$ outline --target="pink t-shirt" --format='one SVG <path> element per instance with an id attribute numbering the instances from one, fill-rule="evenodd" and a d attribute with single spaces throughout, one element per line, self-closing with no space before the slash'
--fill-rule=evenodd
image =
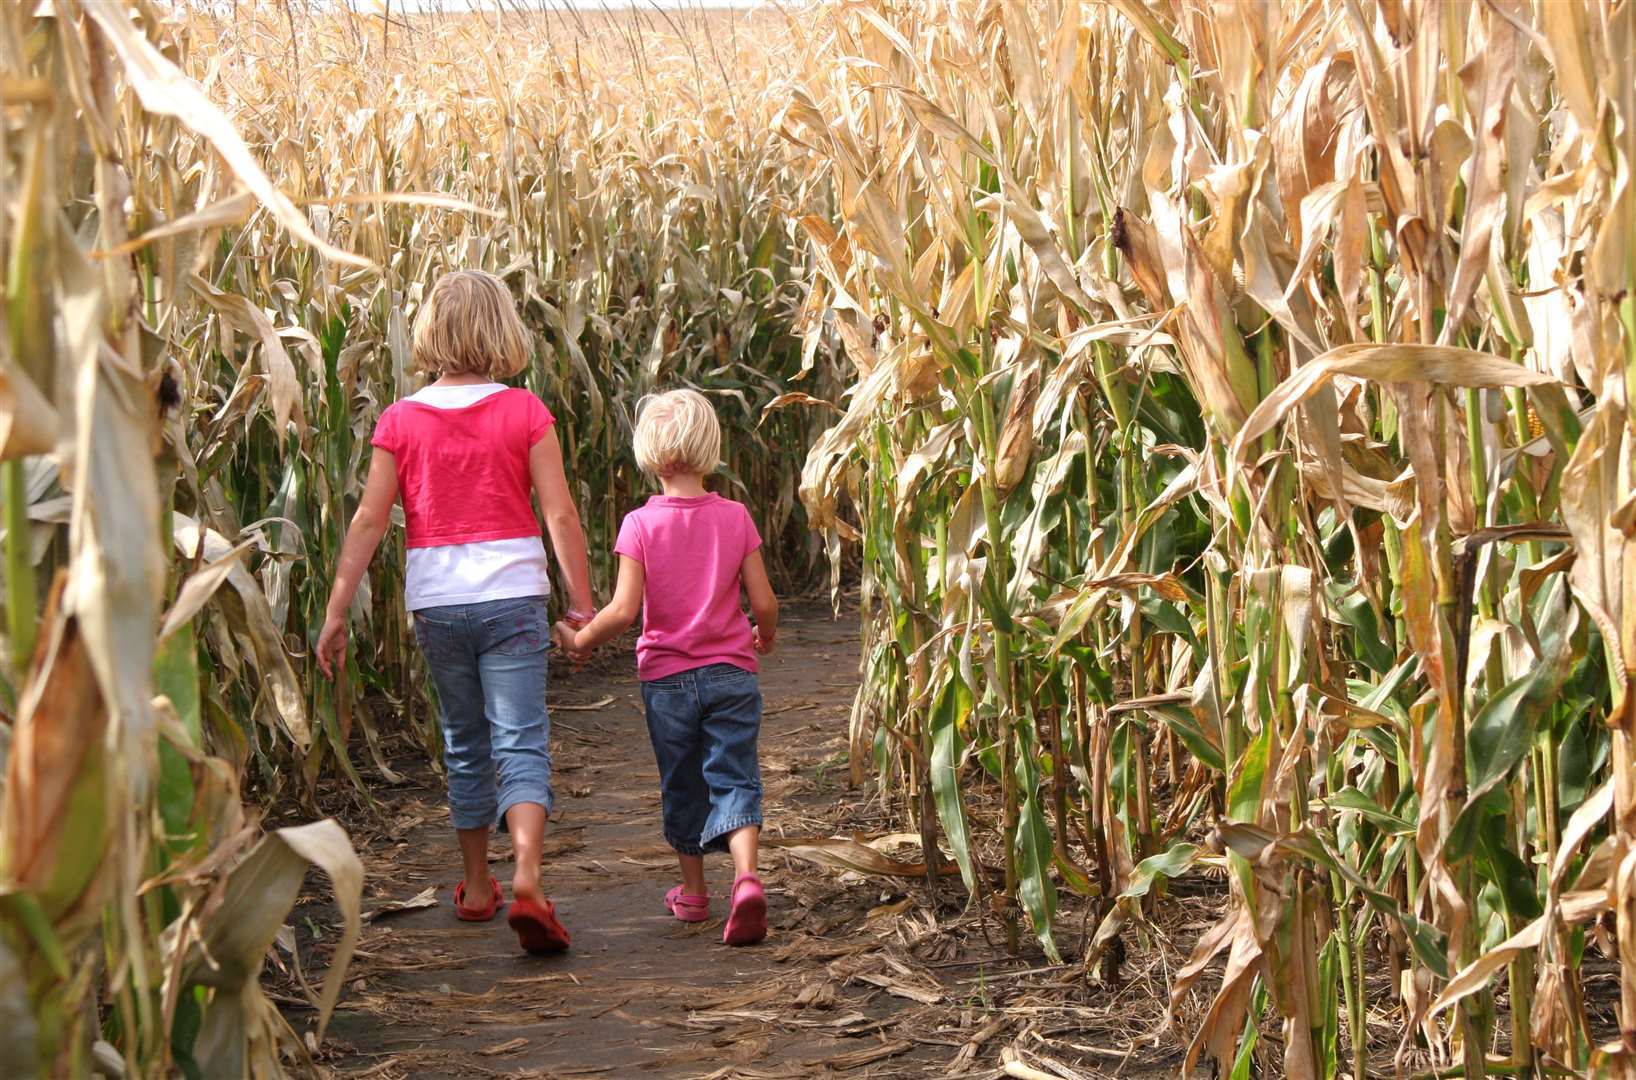
<path id="1" fill-rule="evenodd" d="M 742 560 L 761 546 L 761 538 L 745 506 L 710 492 L 698 497 L 655 496 L 624 518 L 614 551 L 644 564 L 643 629 L 636 647 L 639 679 L 648 681 L 707 665 L 726 663 L 754 672 L 758 671 L 749 621 L 740 605 Z"/>
<path id="2" fill-rule="evenodd" d="M 371 444 L 393 454 L 407 529 L 407 547 L 419 548 L 537 536 L 541 533 L 530 501 L 531 483 L 528 460 L 532 446 L 546 435 L 554 419 L 540 399 L 526 389 L 513 388 L 495 392 L 465 407 L 442 408 L 409 399 L 400 400 L 382 412 Z"/>

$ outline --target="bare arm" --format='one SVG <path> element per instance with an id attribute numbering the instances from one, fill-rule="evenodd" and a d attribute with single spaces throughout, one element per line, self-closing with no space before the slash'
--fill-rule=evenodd
<path id="1" fill-rule="evenodd" d="M 623 633 L 635 620 L 641 609 L 646 570 L 642 563 L 625 555 L 620 555 L 618 576 L 614 596 L 607 606 L 601 609 L 589 623 L 576 631 L 564 621 L 557 624 L 557 636 L 565 647 L 576 652 L 588 652 Z"/>
<path id="2" fill-rule="evenodd" d="M 755 622 L 755 649 L 763 655 L 769 654 L 773 651 L 778 625 L 778 604 L 769 581 L 760 549 L 750 552 L 741 565 L 741 576 Z"/>
<path id="3" fill-rule="evenodd" d="M 590 588 L 586 542 L 579 514 L 566 480 L 560 445 L 553 429 L 531 447 L 529 458 L 530 473 L 550 537 L 558 568 L 567 591 L 569 609 L 578 612 L 590 612 L 594 606 Z"/>
<path id="4" fill-rule="evenodd" d="M 345 536 L 326 613 L 326 618 L 315 653 L 319 668 L 326 677 L 333 677 L 335 667 L 345 655 L 347 641 L 346 620 L 348 611 L 375 552 L 389 527 L 391 507 L 399 495 L 394 456 L 378 447 L 373 453 L 363 495 Z"/>

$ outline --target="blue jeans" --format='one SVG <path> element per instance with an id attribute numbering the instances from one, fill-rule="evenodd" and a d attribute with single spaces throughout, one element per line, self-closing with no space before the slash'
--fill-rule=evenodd
<path id="1" fill-rule="evenodd" d="M 505 812 L 518 803 L 539 803 L 549 814 L 554 800 L 550 784 L 549 721 L 546 707 L 547 659 L 551 630 L 545 597 L 527 597 L 426 608 L 413 612 L 416 637 L 428 665 L 440 704 L 452 825 L 458 830 L 505 826 Z"/>
<path id="2" fill-rule="evenodd" d="M 647 722 L 661 778 L 663 831 L 666 841 L 681 855 L 727 850 L 727 835 L 740 828 L 762 824 L 761 805 L 762 792 L 756 745 L 763 710 L 757 675 L 730 664 L 713 664 L 642 683 Z"/>

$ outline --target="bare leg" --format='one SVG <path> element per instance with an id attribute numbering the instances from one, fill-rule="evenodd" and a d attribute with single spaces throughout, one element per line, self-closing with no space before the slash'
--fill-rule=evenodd
<path id="1" fill-rule="evenodd" d="M 699 855 L 678 854 L 682 878 L 682 894 L 689 896 L 707 896 L 708 885 L 705 878 L 703 857 Z"/>
<path id="2" fill-rule="evenodd" d="M 546 810 L 540 803 L 516 803 L 507 810 L 506 818 L 514 849 L 516 867 L 513 882 L 513 897 L 520 900 L 525 899 L 539 902 L 542 898 L 540 886 L 543 832 L 546 821 Z"/>
<path id="3" fill-rule="evenodd" d="M 734 862 L 735 878 L 757 874 L 760 826 L 746 826 L 732 832 L 728 838 L 729 846 Z"/>
<path id="4" fill-rule="evenodd" d="M 491 877 L 488 866 L 488 849 L 489 827 L 456 830 L 462 858 L 465 885 L 464 906 L 471 909 L 482 909 L 488 906 L 492 892 L 490 885 Z"/>

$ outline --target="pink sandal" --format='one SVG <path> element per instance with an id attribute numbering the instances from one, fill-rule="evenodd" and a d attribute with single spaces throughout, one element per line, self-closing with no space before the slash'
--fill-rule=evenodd
<path id="1" fill-rule="evenodd" d="M 765 938 L 767 929 L 767 909 L 765 891 L 759 878 L 754 873 L 743 875 L 735 879 L 731 893 L 731 909 L 724 928 L 723 939 L 725 944 L 735 946 L 756 944 Z"/>
<path id="2" fill-rule="evenodd" d="M 709 918 L 709 895 L 689 895 L 682 892 L 683 885 L 676 885 L 665 896 L 665 905 L 678 921 L 693 923 L 705 921 Z"/>

